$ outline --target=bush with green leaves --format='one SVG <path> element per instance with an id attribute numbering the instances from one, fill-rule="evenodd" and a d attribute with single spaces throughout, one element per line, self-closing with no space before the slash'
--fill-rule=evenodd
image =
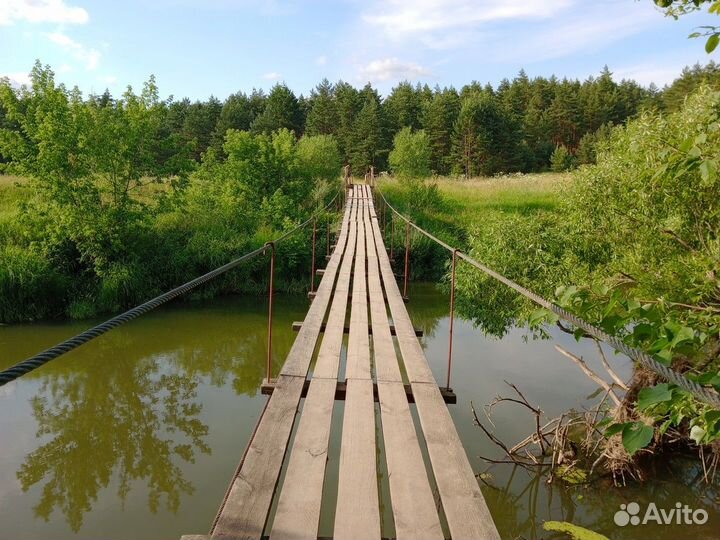
<path id="1" fill-rule="evenodd" d="M 307 137 L 298 142 L 291 130 L 283 129 L 268 134 L 228 130 L 223 149 L 227 159 L 220 159 L 215 148 L 207 150 L 199 167 L 191 159 L 192 143 L 167 134 L 167 118 L 174 104 L 160 101 L 152 77 L 138 96 L 129 89 L 120 100 L 87 98 L 56 83 L 52 71 L 37 64 L 33 71 L 31 87 L 17 89 L 0 80 L 0 107 L 17 130 L 0 126 L 0 154 L 9 161 L 6 168 L 29 178 L 24 198 L 0 225 L 0 289 L 5 292 L 0 303 L 0 321 L 12 321 L 65 314 L 80 317 L 124 309 L 197 276 L 259 246 L 295 224 L 317 208 L 328 192 L 327 183 L 338 176 L 341 163 L 333 137 Z M 252 262 L 203 288 L 199 295 L 220 291 L 254 290 L 266 277 L 265 260 Z M 307 260 L 307 234 L 289 251 L 287 264 L 278 264 L 278 286 L 294 280 Z"/>
<path id="2" fill-rule="evenodd" d="M 299 167 L 303 174 L 316 182 L 331 182 L 337 179 L 340 175 L 342 168 L 342 162 L 336 138 L 331 135 L 323 135 L 309 136 L 305 135 L 299 140 L 296 151 L 298 160 Z"/>
<path id="3" fill-rule="evenodd" d="M 575 168 L 576 159 L 570 152 L 565 145 L 556 145 L 550 159 L 550 167 L 553 172 L 564 172 Z"/>
<path id="4" fill-rule="evenodd" d="M 389 161 L 393 174 L 402 179 L 418 179 L 430 176 L 431 171 L 430 168 L 431 152 L 430 141 L 424 130 L 413 131 L 411 127 L 405 127 L 398 132 L 395 137 L 393 143 L 393 149 L 389 155 Z"/>

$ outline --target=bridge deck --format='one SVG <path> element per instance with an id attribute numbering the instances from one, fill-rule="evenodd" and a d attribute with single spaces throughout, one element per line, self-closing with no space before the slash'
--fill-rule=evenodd
<path id="1" fill-rule="evenodd" d="M 453 539 L 495 539 L 499 537 L 440 391 L 430 369 L 396 283 L 373 206 L 371 190 L 367 185 L 351 186 L 339 236 L 315 296 L 232 483 L 211 532 L 211 538 L 242 539 L 317 539 L 333 409 L 341 370 L 341 351 L 349 307 L 349 334 L 345 367 L 345 397 L 338 484 L 333 538 L 381 539 L 382 534 L 377 466 L 380 459 L 386 463 L 395 536 L 400 539 L 443 539 L 442 518 Z M 291 434 L 318 342 L 317 356 L 291 448 Z M 421 427 L 416 429 L 408 400 L 406 382 L 410 384 Z M 278 499 L 274 519 L 268 524 L 273 498 Z M 278 485 L 285 457 L 288 465 L 282 485 Z M 424 462 L 421 446 L 426 445 L 430 465 Z M 377 389 L 380 414 L 375 411 L 374 385 Z"/>

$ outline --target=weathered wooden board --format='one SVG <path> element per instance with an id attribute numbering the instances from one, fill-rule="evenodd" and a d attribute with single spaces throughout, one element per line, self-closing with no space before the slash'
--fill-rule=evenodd
<path id="1" fill-rule="evenodd" d="M 414 330 L 397 286 L 383 242 L 377 219 L 372 219 L 375 242 L 383 284 L 385 288 L 392 317 L 395 323 L 398 341 L 404 364 L 412 386 L 421 426 L 441 500 L 452 538 L 481 538 L 491 540 L 500 538 L 447 408 L 433 377 L 421 346 L 414 334 Z"/>
<path id="2" fill-rule="evenodd" d="M 351 202 L 346 208 L 340 238 L 318 290 L 318 297 L 309 309 L 305 324 L 299 333 L 292 347 L 287 360 L 253 438 L 250 442 L 243 462 L 239 472 L 233 480 L 212 532 L 213 535 L 231 538 L 260 538 L 263 532 L 294 423 L 306 376 L 333 288 L 338 266 L 345 249 L 352 209 L 355 203 Z"/>

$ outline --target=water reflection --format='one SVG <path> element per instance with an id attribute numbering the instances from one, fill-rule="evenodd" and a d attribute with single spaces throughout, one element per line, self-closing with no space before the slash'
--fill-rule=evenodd
<path id="1" fill-rule="evenodd" d="M 181 493 L 192 494 L 195 488 L 184 477 L 177 460 L 193 463 L 197 452 L 211 453 L 204 440 L 209 428 L 198 417 L 203 406 L 196 401 L 198 381 L 183 370 L 166 369 L 156 357 L 139 361 L 100 356 L 83 370 L 46 376 L 38 395 L 32 398 L 32 410 L 38 426 L 37 437 L 49 440 L 28 455 L 17 474 L 24 492 L 37 483 L 43 484 L 40 500 L 34 507 L 35 514 L 47 521 L 54 509 L 63 513 L 71 529 L 76 532 L 82 527 L 84 513 L 90 511 L 99 491 L 108 487 L 114 472 L 117 476 L 116 489 L 118 498 L 124 504 L 133 481 L 142 480 L 148 487 L 147 504 L 153 514 L 161 504 L 174 513 L 178 511 Z"/>
<path id="2" fill-rule="evenodd" d="M 60 539 L 177 539 L 183 534 L 207 531 L 265 400 L 258 390 L 265 374 L 266 304 L 255 298 L 229 298 L 198 305 L 169 306 L 118 329 L 2 389 L 0 393 L 0 520 L 3 527 L 0 537 Z M 553 349 L 553 341 L 523 341 L 524 330 L 511 331 L 503 340 L 487 338 L 469 323 L 456 319 L 452 385 L 459 400 L 449 409 L 475 472 L 484 475 L 483 492 L 503 538 L 556 538 L 542 529 L 543 520 L 567 520 L 615 538 L 638 538 L 638 532 L 651 534 L 655 540 L 685 538 L 688 532 L 666 526 L 640 530 L 614 527 L 612 519 L 620 504 L 634 501 L 672 508 L 677 501 L 709 511 L 708 525 L 690 530 L 696 538 L 714 538 L 720 518 L 720 495 L 717 488 L 705 486 L 697 461 L 680 460 L 658 465 L 646 484 L 615 488 L 609 482 L 573 487 L 545 483 L 546 478 L 504 465 L 490 466 L 477 457 L 503 458 L 473 424 L 469 401 L 479 408 L 491 401 L 509 379 L 550 417 L 588 405 L 586 397 L 596 391 L 596 385 Z M 414 324 L 426 331 L 422 342 L 437 381 L 445 381 L 447 365 L 448 299 L 432 286 L 413 285 L 408 306 Z M 0 327 L 0 367 L 4 367 L 85 328 L 87 322 Z M 278 297 L 274 335 L 274 373 L 278 371 L 295 337 L 290 322 L 302 319 L 308 306 L 305 298 Z M 533 420 L 508 407 L 492 414 L 501 439 L 518 442 L 533 429 Z M 590 367 L 602 370 L 593 344 L 575 343 L 571 336 L 556 335 L 556 341 L 587 357 Z M 336 479 L 342 404 L 334 413 L 332 450 L 329 454 L 331 477 Z M 609 359 L 624 378 L 633 367 L 615 357 Z M 333 507 L 323 509 L 323 534 L 331 530 Z"/>
<path id="3" fill-rule="evenodd" d="M 720 516 L 716 510 L 720 497 L 718 486 L 705 484 L 701 467 L 695 460 L 680 459 L 657 461 L 657 478 L 646 485 L 614 486 L 610 480 L 600 480 L 591 485 L 569 486 L 557 483 L 547 483 L 547 477 L 539 468 L 535 470 L 509 465 L 510 473 L 502 484 L 496 482 L 493 472 L 496 466 L 489 467 L 478 475 L 484 485 L 483 491 L 492 514 L 498 521 L 502 537 L 536 540 L 553 536 L 542 528 L 542 523 L 550 520 L 565 521 L 578 524 L 614 539 L 661 538 L 707 540 L 717 540 L 717 521 Z M 671 510 L 679 500 L 693 509 L 705 508 L 710 516 L 707 525 L 686 525 L 649 523 L 636 527 L 619 528 L 613 521 L 614 514 L 624 503 L 637 502 L 643 510 L 651 503 L 662 509 Z"/>
<path id="4" fill-rule="evenodd" d="M 130 496 L 145 498 L 148 511 L 155 515 L 160 509 L 176 515 L 184 498 L 195 494 L 196 487 L 184 474 L 200 455 L 211 455 L 208 423 L 203 417 L 204 400 L 199 395 L 199 388 L 230 386 L 237 395 L 256 396 L 265 373 L 266 317 L 262 302 L 237 307 L 227 302 L 215 302 L 206 310 L 177 307 L 131 323 L 51 363 L 14 384 L 34 386 L 28 405 L 36 424 L 36 443 L 16 472 L 22 491 L 38 493 L 32 512 L 47 523 L 55 510 L 63 515 L 71 531 L 77 533 L 103 491 L 111 489 L 122 508 Z M 26 325 L 3 330 L 0 347 L 13 362 L 25 355 L 24 344 L 36 351 L 44 325 Z M 274 343 L 274 368 L 276 374 L 293 339 L 288 318 L 308 305 L 290 300 L 286 317 L 280 316 Z M 50 344 L 58 337 L 48 337 Z"/>

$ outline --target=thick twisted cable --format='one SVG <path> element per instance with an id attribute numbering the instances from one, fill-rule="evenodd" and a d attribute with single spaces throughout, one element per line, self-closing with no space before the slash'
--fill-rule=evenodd
<path id="1" fill-rule="evenodd" d="M 178 287 L 171 290 L 81 333 L 76 335 L 13 366 L 0 372 L 0 387 L 40 367 L 50 361 L 121 325 L 142 315 L 173 299 L 178 297 L 230 270 L 250 259 L 265 252 L 270 242 Z M 277 244 L 309 224 L 316 217 L 319 212 L 315 214 L 299 225 L 272 241 Z M 336 199 L 337 195 L 321 210 L 326 210 Z"/>
<path id="2" fill-rule="evenodd" d="M 720 395 L 716 392 L 697 383 L 659 362 L 643 351 L 628 345 L 621 340 L 609 334 L 559 306 L 500 274 L 457 249 L 457 256 L 527 298 L 594 337 L 605 342 L 617 351 L 621 352 L 657 374 L 667 381 L 672 382 L 704 402 L 720 409 Z M 378 191 L 383 201 L 391 210 L 395 214 L 426 237 L 432 240 L 450 252 L 456 251 L 456 249 L 424 230 L 398 211 L 387 201 L 382 193 Z"/>

